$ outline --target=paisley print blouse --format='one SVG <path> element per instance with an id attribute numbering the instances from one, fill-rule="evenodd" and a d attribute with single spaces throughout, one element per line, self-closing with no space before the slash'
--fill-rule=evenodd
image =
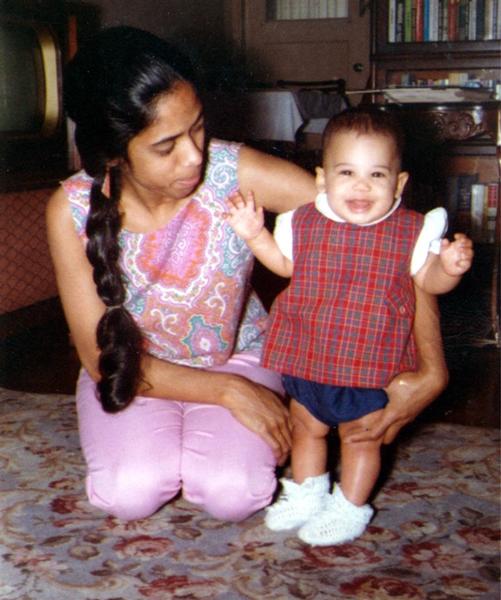
<path id="1" fill-rule="evenodd" d="M 208 367 L 224 364 L 233 353 L 247 351 L 260 356 L 263 337 L 267 322 L 267 313 L 248 283 L 254 260 L 245 243 L 239 239 L 224 219 L 226 198 L 238 188 L 237 168 L 240 145 L 216 140 L 210 142 L 205 178 L 190 200 L 166 226 L 150 233 L 135 233 L 122 228 L 119 238 L 121 253 L 120 263 L 127 292 L 126 307 L 136 320 L 146 340 L 146 351 L 159 358 L 180 364 L 198 367 Z M 75 228 L 86 244 L 85 227 L 89 209 L 89 198 L 92 180 L 83 170 L 62 182 L 71 206 Z"/>

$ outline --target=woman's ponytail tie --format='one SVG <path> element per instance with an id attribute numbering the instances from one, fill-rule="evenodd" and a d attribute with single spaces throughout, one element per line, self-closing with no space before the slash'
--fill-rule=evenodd
<path id="1" fill-rule="evenodd" d="M 120 309 L 123 308 L 123 304 L 114 304 L 116 305 L 106 306 L 105 312 L 108 313 L 116 309 Z"/>

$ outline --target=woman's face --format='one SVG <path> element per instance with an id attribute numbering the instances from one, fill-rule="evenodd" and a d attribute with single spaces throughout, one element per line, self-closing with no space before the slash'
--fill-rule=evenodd
<path id="1" fill-rule="evenodd" d="M 150 125 L 131 140 L 128 145 L 128 158 L 122 170 L 124 186 L 132 188 L 139 198 L 147 201 L 160 202 L 181 200 L 190 197 L 201 181 L 204 159 L 204 144 L 205 134 L 202 107 L 201 103 L 193 87 L 186 82 L 178 82 L 169 92 L 159 97 L 155 107 L 156 118 Z"/>

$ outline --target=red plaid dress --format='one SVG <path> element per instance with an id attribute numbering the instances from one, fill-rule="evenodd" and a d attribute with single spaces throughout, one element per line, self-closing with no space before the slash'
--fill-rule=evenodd
<path id="1" fill-rule="evenodd" d="M 263 365 L 283 373 L 322 383 L 344 386 L 378 388 L 385 386 L 393 376 L 405 370 L 416 370 L 416 357 L 414 342 L 411 334 L 415 309 L 415 297 L 412 278 L 409 273 L 412 252 L 423 223 L 423 215 L 401 207 L 381 223 L 366 227 L 331 221 L 320 213 L 312 203 L 297 209 L 293 216 L 294 272 L 289 286 L 276 300 L 271 310 L 270 323 L 264 350 Z"/>

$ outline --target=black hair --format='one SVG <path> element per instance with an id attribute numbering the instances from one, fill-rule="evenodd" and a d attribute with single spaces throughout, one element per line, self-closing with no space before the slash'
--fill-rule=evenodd
<path id="1" fill-rule="evenodd" d="M 397 117 L 392 113 L 388 111 L 377 107 L 367 106 L 349 108 L 333 116 L 329 121 L 323 133 L 323 142 L 322 142 L 324 153 L 331 138 L 337 133 L 344 131 L 351 131 L 360 135 L 369 134 L 377 134 L 384 135 L 391 138 L 394 142 L 398 158 L 401 160 L 404 151 L 405 143 L 405 136 L 404 131 Z"/>
<path id="2" fill-rule="evenodd" d="M 194 86 L 194 74 L 190 63 L 176 48 L 150 33 L 131 27 L 114 27 L 100 31 L 80 49 L 66 67 L 63 82 L 64 103 L 68 116 L 75 122 L 75 140 L 84 169 L 93 179 L 90 195 L 90 207 L 86 227 L 87 243 L 86 252 L 93 269 L 93 276 L 98 294 L 107 308 L 97 326 L 97 343 L 100 350 L 99 367 L 100 379 L 97 385 L 97 393 L 105 412 L 118 412 L 131 403 L 142 379 L 141 368 L 143 337 L 133 317 L 125 308 L 126 292 L 119 263 L 120 251 L 118 238 L 121 227 L 119 204 L 121 192 L 120 163 L 126 161 L 128 143 L 154 120 L 157 100 L 163 95 L 170 93 L 179 82 L 187 82 Z M 109 197 L 101 191 L 107 175 L 109 175 Z"/>

